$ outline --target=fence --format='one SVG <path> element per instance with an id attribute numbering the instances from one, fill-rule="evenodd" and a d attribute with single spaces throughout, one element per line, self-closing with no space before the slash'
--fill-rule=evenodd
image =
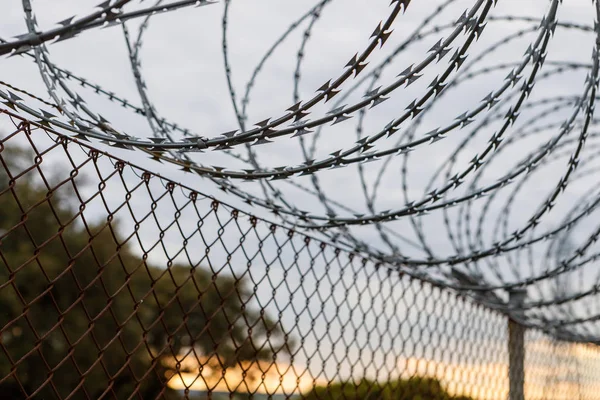
<path id="1" fill-rule="evenodd" d="M 508 318 L 456 293 L 412 279 L 360 255 L 321 240 L 247 214 L 228 205 L 4 111 L 0 147 L 0 360 L 0 397 L 15 399 L 185 398 L 428 399 L 505 399 L 509 394 Z M 595 346 L 557 341 L 539 331 L 527 330 L 524 339 L 524 392 L 527 399 L 597 399 L 600 353 Z"/>

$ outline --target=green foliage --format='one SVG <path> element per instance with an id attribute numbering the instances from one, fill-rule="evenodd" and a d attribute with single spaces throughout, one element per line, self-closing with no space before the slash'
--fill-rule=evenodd
<path id="1" fill-rule="evenodd" d="M 116 221 L 93 223 L 84 220 L 68 202 L 75 195 L 68 181 L 59 189 L 49 194 L 35 167 L 28 172 L 19 162 L 31 165 L 32 155 L 15 148 L 5 147 L 0 154 L 0 159 L 13 176 L 25 171 L 13 184 L 4 168 L 0 165 L 0 311 L 0 378 L 9 377 L 0 383 L 0 398 L 23 398 L 19 383 L 30 394 L 37 391 L 35 398 L 49 400 L 75 393 L 74 398 L 99 398 L 106 392 L 108 397 L 127 398 L 137 389 L 143 398 L 154 398 L 164 387 L 171 356 L 192 345 L 203 354 L 218 354 L 226 364 L 241 360 L 266 359 L 272 356 L 269 346 L 262 346 L 268 335 L 271 342 L 279 338 L 285 348 L 283 333 L 275 323 L 247 304 L 250 296 L 244 281 L 222 274 L 214 275 L 204 267 L 193 268 L 185 265 L 152 265 L 135 254 L 119 235 Z M 250 334 L 247 327 L 255 324 Z"/>
<path id="2" fill-rule="evenodd" d="M 407 379 L 400 379 L 383 384 L 363 379 L 357 383 L 351 382 L 345 382 L 333 384 L 326 387 L 322 386 L 314 389 L 309 393 L 303 396 L 303 399 L 310 400 L 395 400 L 473 400 L 469 397 L 463 396 L 453 396 L 446 392 L 439 381 L 435 378 L 421 377 L 415 377 Z"/>

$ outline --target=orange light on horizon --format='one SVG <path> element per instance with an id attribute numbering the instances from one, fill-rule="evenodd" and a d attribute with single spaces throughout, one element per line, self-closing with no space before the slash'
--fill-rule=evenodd
<path id="1" fill-rule="evenodd" d="M 167 385 L 174 390 L 188 390 L 201 392 L 246 393 L 297 395 L 309 392 L 315 387 L 339 382 L 316 377 L 305 367 L 295 365 L 262 361 L 245 361 L 224 369 L 217 356 L 200 358 L 189 355 L 178 361 L 173 359 L 164 364 L 171 369 Z M 563 343 L 557 346 L 555 342 L 544 338 L 527 342 L 525 392 L 527 399 L 548 400 L 570 398 L 595 398 L 600 391 L 600 383 L 596 384 L 590 377 L 600 369 L 600 352 L 585 345 Z M 382 378 L 373 370 L 353 379 L 357 382 L 364 378 L 380 382 L 419 376 L 438 379 L 449 394 L 470 396 L 475 399 L 504 400 L 509 396 L 508 361 L 462 363 L 431 360 L 415 357 L 397 359 L 395 371 L 401 371 L 394 376 L 389 374 Z M 552 363 L 558 359 L 566 362 Z"/>

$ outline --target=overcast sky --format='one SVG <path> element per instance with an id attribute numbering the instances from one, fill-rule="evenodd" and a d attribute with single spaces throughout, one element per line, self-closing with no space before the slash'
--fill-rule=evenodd
<path id="1" fill-rule="evenodd" d="M 231 102 L 224 71 L 221 28 L 224 6 L 223 2 L 206 7 L 188 8 L 154 17 L 144 37 L 140 58 L 148 93 L 160 115 L 200 135 L 211 137 L 239 128 Z M 322 11 L 322 18 L 313 26 L 302 64 L 299 88 L 300 99 L 309 99 L 319 86 L 342 72 L 344 66 L 357 51 L 366 47 L 375 26 L 389 14 L 389 0 L 340 0 L 330 2 Z M 255 67 L 265 53 L 299 16 L 310 9 L 317 1 L 235 0 L 231 2 L 227 38 L 233 82 L 239 103 Z M 48 45 L 52 62 L 137 104 L 139 97 L 131 71 L 122 29 L 118 26 L 86 32 L 69 41 Z M 431 177 L 470 131 L 464 129 L 435 144 L 415 150 L 407 161 L 408 200 L 403 197 L 401 170 L 405 159 L 397 157 L 390 163 L 382 179 L 375 207 L 378 212 L 401 207 L 408 201 L 421 199 Z M 306 20 L 277 50 L 264 67 L 253 89 L 248 108 L 248 124 L 281 115 L 294 103 L 294 76 L 299 46 L 308 24 Z M 516 200 L 510 214 L 502 210 L 503 201 L 494 202 L 483 230 L 483 242 L 488 245 L 523 226 L 558 182 L 570 154 L 575 148 L 575 143 L 564 147 L 562 157 L 535 173 Z M 444 95 L 423 121 L 414 135 L 419 137 L 476 107 L 489 92 L 499 87 L 511 67 L 472 80 Z M 394 92 L 389 100 L 368 113 L 362 131 L 365 136 L 378 131 L 407 107 L 446 66 L 447 59 L 428 69 L 426 75 L 415 84 Z M 360 212 L 367 212 L 356 165 L 347 168 L 319 173 L 318 177 L 327 196 Z M 559 27 L 549 47 L 547 60 L 589 64 L 595 39 L 593 34 Z M 109 120 L 116 129 L 138 137 L 153 136 L 145 120 L 93 93 L 70 82 L 91 108 Z M 365 75 L 395 50 L 442 1 L 414 0 L 406 13 L 397 19 L 392 36 L 383 48 L 375 52 Z M 67 17 L 88 14 L 98 0 L 38 0 L 31 2 L 41 30 L 48 29 Z M 557 134 L 558 128 L 546 130 L 501 152 L 476 186 L 480 187 L 495 181 L 524 156 Z M 48 99 L 34 62 L 29 57 L 10 57 L 0 61 L 0 75 L 3 80 Z M 579 68 L 561 75 L 541 80 L 530 97 L 529 102 L 559 96 L 579 96 L 583 91 L 587 69 Z M 220 192 L 206 179 L 149 161 L 139 153 L 113 150 L 117 155 L 131 160 L 204 193 L 215 193 L 226 201 L 238 205 L 240 200 Z M 262 165 L 269 167 L 301 164 L 304 160 L 297 139 L 282 137 L 272 144 L 254 148 Z M 323 158 L 333 151 L 351 146 L 358 139 L 355 118 L 333 127 L 325 127 L 317 144 L 316 158 Z M 390 83 L 398 73 L 427 56 L 427 52 L 439 39 L 448 35 L 447 29 L 431 35 L 406 49 L 382 74 L 380 85 Z M 470 61 L 509 34 L 534 27 L 536 23 L 490 21 L 482 36 L 469 52 Z M 504 63 L 518 63 L 537 33 L 532 31 L 489 54 L 473 70 Z M 571 185 L 552 213 L 546 216 L 538 232 L 558 224 L 580 196 L 596 183 L 593 175 Z M 496 17 L 511 15 L 541 18 L 548 10 L 548 0 L 500 0 L 490 15 Z M 442 229 L 443 215 L 438 212 L 421 219 L 427 242 L 437 256 L 453 254 L 454 250 Z M 4 0 L 0 26 L 0 37 L 7 39 L 26 32 L 20 0 Z M 594 22 L 594 7 L 589 0 L 570 0 L 559 7 L 558 20 L 592 26 Z M 471 159 L 482 150 L 499 125 L 492 125 L 480 131 L 461 153 L 451 175 L 463 170 Z M 296 206 L 323 215 L 325 211 L 314 197 L 306 195 L 284 182 L 276 184 Z M 448 10 L 434 17 L 431 26 L 443 26 L 458 19 L 474 0 L 456 0 Z M 201 164 L 248 168 L 229 156 L 210 152 L 193 156 Z M 354 228 L 356 234 L 375 246 L 388 250 L 373 228 Z M 414 241 L 417 237 L 409 221 L 405 219 L 388 225 Z M 597 226 L 592 222 L 582 224 L 573 235 L 574 245 L 580 244 Z M 548 107 L 532 111 L 523 110 L 520 118 L 507 135 L 526 127 L 527 119 Z M 571 112 L 572 106 L 543 117 L 543 121 L 561 123 Z M 372 185 L 383 163 L 379 161 L 365 166 L 367 181 Z M 506 233 L 492 237 L 498 217 L 507 216 Z M 398 241 L 404 253 L 423 257 L 425 252 Z M 258 183 L 240 183 L 241 187 L 257 195 L 263 194 Z M 366 91 L 368 82 L 344 102 L 351 103 L 360 99 Z M 521 277 L 537 273 L 548 266 L 538 265 L 521 272 Z M 313 119 L 329 110 L 333 104 L 315 108 Z M 133 37 L 137 36 L 139 20 L 127 23 Z M 378 143 L 377 150 L 393 145 L 395 137 Z M 450 211 L 450 219 L 455 222 L 464 217 L 456 209 Z M 311 184 L 309 176 L 293 179 L 308 188 Z M 474 204 L 473 227 L 483 203 Z M 510 185 L 498 198 L 506 200 L 511 194 Z M 514 273 L 503 267 L 507 280 L 515 280 Z M 268 215 L 262 209 L 252 208 L 253 214 Z M 576 129 L 568 138 L 575 139 L 580 132 Z M 549 62 L 542 71 L 550 71 L 554 68 Z M 437 179 L 434 186 L 440 186 L 445 180 Z M 542 254 L 546 247 L 540 247 L 535 254 Z M 455 194 L 466 193 L 466 186 Z"/>
<path id="2" fill-rule="evenodd" d="M 224 7 L 224 3 L 203 7 L 186 9 L 154 17 L 144 37 L 140 58 L 148 93 L 160 116 L 173 121 L 199 135 L 214 137 L 223 132 L 238 128 L 226 83 L 223 63 L 221 26 Z M 374 28 L 389 12 L 389 1 L 331 1 L 322 11 L 322 16 L 312 28 L 302 65 L 299 89 L 300 99 L 307 99 L 327 80 L 340 74 L 348 60 L 359 50 L 365 47 Z M 228 44 L 233 81 L 239 103 L 251 74 L 263 55 L 297 18 L 317 2 L 284 2 L 272 0 L 232 1 L 229 18 Z M 52 62 L 138 104 L 139 98 L 131 72 L 122 31 L 118 26 L 86 32 L 73 40 L 49 45 Z M 408 201 L 420 199 L 432 174 L 470 132 L 465 129 L 454 133 L 449 138 L 412 153 L 408 159 L 406 179 L 409 199 L 403 197 L 400 171 L 405 159 L 397 156 L 389 163 L 380 185 L 375 207 L 377 212 L 400 208 Z M 281 115 L 293 102 L 296 54 L 309 21 L 305 21 L 277 50 L 264 67 L 253 88 L 248 109 L 248 124 Z M 443 97 L 422 121 L 414 136 L 419 137 L 434 128 L 450 123 L 459 115 L 476 107 L 489 92 L 499 87 L 509 68 L 470 81 Z M 367 114 L 362 129 L 363 137 L 377 132 L 419 95 L 447 63 L 442 62 L 431 67 L 422 79 L 408 88 L 397 90 L 390 99 Z M 519 208 L 511 215 L 509 226 L 511 232 L 522 226 L 557 182 L 568 156 L 539 171 L 539 179 L 531 179 L 518 200 Z M 318 177 L 327 196 L 361 212 L 367 212 L 356 165 L 347 168 L 319 173 Z M 137 117 L 90 91 L 71 84 L 92 109 L 111 121 L 116 128 L 136 137 L 152 136 L 144 118 Z M 559 29 L 548 50 L 548 60 L 589 63 L 594 41 L 593 35 Z M 386 46 L 375 52 L 365 74 L 393 51 L 441 1 L 413 2 L 406 13 L 398 18 L 392 35 Z M 41 30 L 51 28 L 57 22 L 73 15 L 84 15 L 92 9 L 95 2 L 79 0 L 46 2 L 37 0 L 32 3 Z M 271 145 L 255 147 L 261 165 L 272 167 L 301 164 L 305 160 L 296 139 L 283 137 Z M 12 57 L 0 63 L 0 72 L 17 86 L 44 95 L 45 91 L 31 58 Z M 581 69 L 539 82 L 529 100 L 565 95 L 572 96 L 582 93 L 586 70 Z M 554 130 L 512 147 L 494 160 L 496 168 L 489 168 L 477 187 L 481 187 L 500 177 L 522 157 L 558 132 Z M 326 157 L 330 152 L 351 146 L 357 139 L 355 118 L 333 127 L 325 127 L 317 143 L 316 159 Z M 424 58 L 429 48 L 448 33 L 447 28 L 407 48 L 383 73 L 378 86 L 389 82 L 409 65 Z M 472 60 L 509 33 L 534 27 L 533 23 L 490 22 L 482 36 L 469 53 Z M 491 16 L 515 15 L 541 18 L 547 11 L 548 2 L 544 0 L 503 0 L 491 11 Z M 516 63 L 536 34 L 528 33 L 484 58 L 473 70 L 501 63 Z M 593 8 L 589 1 L 575 0 L 559 7 L 558 19 L 562 22 L 593 24 Z M 11 0 L 4 10 L 0 32 L 4 39 L 26 31 L 20 0 Z M 451 175 L 464 169 L 470 159 L 481 151 L 497 127 L 492 125 L 476 135 L 460 155 Z M 423 219 L 429 243 L 440 256 L 452 252 L 446 239 L 436 231 L 443 215 L 439 212 Z M 273 183 L 301 208 L 322 215 L 326 212 L 312 196 L 306 196 L 286 183 Z M 457 19 L 472 4 L 472 0 L 457 0 L 446 11 L 434 17 L 430 26 L 443 26 Z M 214 186 L 194 175 L 183 176 L 172 168 L 152 165 L 153 169 L 207 192 Z M 210 151 L 195 159 L 202 164 L 248 168 L 230 157 Z M 408 219 L 388 225 L 409 237 L 416 239 Z M 366 180 L 371 187 L 383 161 L 365 165 Z M 358 235 L 375 244 L 380 242 L 373 228 L 355 229 Z M 554 224 L 571 205 L 566 201 L 565 208 L 543 220 Z M 259 184 L 241 183 L 243 189 L 262 196 Z M 360 99 L 368 86 L 363 84 L 344 104 Z M 569 108 L 548 117 L 554 122 L 567 117 L 570 112 Z M 395 137 L 380 142 L 376 149 L 388 148 L 397 141 Z M 317 108 L 311 118 L 322 115 L 332 107 L 328 104 Z M 133 37 L 137 36 L 138 20 L 127 24 Z M 307 187 L 311 186 L 309 176 L 293 179 Z M 574 196 L 582 193 L 587 187 L 572 185 Z M 527 111 L 523 109 L 520 121 L 527 122 Z M 492 241 L 490 230 L 484 238 L 488 244 Z M 433 187 L 441 185 L 445 179 L 437 179 Z M 415 255 L 409 246 L 402 250 Z M 125 153 L 130 160 L 138 155 Z"/>

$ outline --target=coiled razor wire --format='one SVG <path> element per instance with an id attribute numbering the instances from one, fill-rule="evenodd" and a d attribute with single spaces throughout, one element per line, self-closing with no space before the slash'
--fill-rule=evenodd
<path id="1" fill-rule="evenodd" d="M 559 17 L 570 5 L 558 0 L 548 1 L 538 15 L 503 15 L 495 11 L 506 0 L 449 0 L 421 3 L 408 0 L 393 0 L 365 44 L 356 44 L 356 52 L 336 75 L 325 78 L 313 95 L 303 95 L 303 74 L 312 43 L 321 40 L 315 33 L 334 0 L 313 1 L 273 42 L 255 66 L 246 86 L 237 86 L 230 47 L 231 13 L 238 5 L 230 0 L 156 1 L 106 0 L 82 16 L 69 17 L 47 30 L 39 30 L 33 1 L 20 1 L 27 30 L 17 37 L 1 39 L 0 54 L 5 57 L 24 56 L 36 64 L 50 98 L 44 99 L 2 80 L 0 94 L 4 105 L 38 125 L 83 140 L 96 140 L 115 148 L 140 151 L 210 181 L 233 198 L 274 213 L 285 226 L 319 232 L 332 241 L 362 253 L 393 273 L 405 274 L 441 286 L 462 291 L 488 306 L 507 312 L 527 326 L 537 327 L 564 339 L 596 342 L 600 338 L 598 296 L 600 284 L 597 216 L 600 192 L 594 179 L 600 171 L 600 145 L 595 110 L 599 80 L 600 4 L 595 0 L 589 5 L 589 23 L 578 23 Z M 151 96 L 143 69 L 144 37 L 156 15 L 200 7 L 199 14 L 208 6 L 222 8 L 222 55 L 228 93 L 234 112 L 229 131 L 202 134 L 163 117 Z M 55 42 L 85 40 L 85 32 L 102 28 L 122 29 L 139 100 L 132 101 L 54 63 L 51 50 Z M 290 102 L 278 106 L 286 111 L 253 123 L 249 117 L 254 91 L 267 65 L 299 32 L 301 38 L 294 62 Z M 82 87 L 146 118 L 148 137 L 136 138 L 119 128 L 119 120 L 100 115 L 80 94 Z M 360 209 L 331 192 L 323 176 L 353 167 L 361 189 L 350 198 L 364 197 L 364 207 Z M 588 62 L 562 58 L 555 37 L 572 31 L 590 42 L 577 45 L 588 50 Z M 296 143 L 301 162 L 278 166 L 269 165 L 269 151 L 280 143 Z M 332 152 L 320 150 L 332 130 L 343 126 L 344 146 Z M 569 94 L 539 87 L 569 80 L 580 85 Z M 508 302 L 509 291 L 527 288 L 527 301 L 520 306 Z M 320 208 L 308 207 L 289 194 L 293 191 L 318 201 Z M 494 88 L 473 105 L 477 85 L 483 81 Z M 438 116 L 449 103 L 462 110 L 449 120 Z M 423 166 L 436 164 L 429 178 L 413 178 Z M 411 10 L 419 5 L 427 10 L 415 26 Z M 208 153 L 221 154 L 222 165 L 206 161 Z M 531 191 L 542 181 L 551 181 L 552 189 Z M 375 128 L 366 123 L 372 113 L 377 113 Z M 362 235 L 371 226 L 379 239 Z M 448 239 L 445 246 L 439 245 L 442 235 Z M 508 51 L 512 61 L 499 55 Z M 421 45 L 429 51 L 413 51 Z M 439 20 L 450 14 L 453 20 Z"/>

